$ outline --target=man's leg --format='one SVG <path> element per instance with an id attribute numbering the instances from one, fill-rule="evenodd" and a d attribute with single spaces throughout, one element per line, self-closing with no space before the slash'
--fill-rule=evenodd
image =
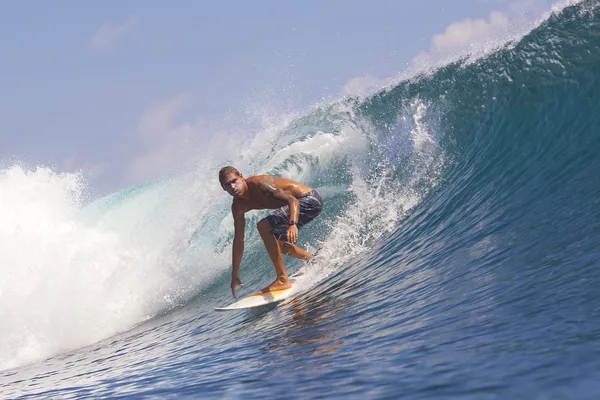
<path id="1" fill-rule="evenodd" d="M 284 264 L 280 247 L 272 231 L 272 228 L 267 219 L 263 219 L 256 225 L 276 271 L 277 279 L 270 285 L 261 290 L 261 292 L 269 292 L 269 291 L 285 289 L 291 287 Z"/>
<path id="2" fill-rule="evenodd" d="M 284 241 L 278 241 L 282 253 L 290 256 L 296 258 L 308 261 L 313 258 L 313 255 L 300 248 L 294 244 Z"/>

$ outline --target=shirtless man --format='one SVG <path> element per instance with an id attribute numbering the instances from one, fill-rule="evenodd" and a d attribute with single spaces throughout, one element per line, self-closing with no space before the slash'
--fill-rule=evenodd
<path id="1" fill-rule="evenodd" d="M 276 209 L 273 213 L 260 221 L 257 225 L 258 230 L 274 266 L 277 276 L 273 283 L 260 291 L 264 293 L 291 287 L 282 257 L 282 253 L 300 259 L 309 260 L 314 256 L 295 245 L 298 238 L 298 229 L 315 218 L 322 211 L 323 202 L 319 194 L 314 190 L 307 186 L 291 180 L 266 175 L 254 176 L 245 179 L 241 173 L 233 167 L 227 166 L 221 169 L 219 173 L 219 180 L 223 189 L 233 197 L 232 210 L 235 231 L 233 244 L 231 289 L 234 297 L 237 286 L 242 284 L 239 278 L 239 271 L 244 249 L 245 213 L 251 210 L 260 209 Z"/>

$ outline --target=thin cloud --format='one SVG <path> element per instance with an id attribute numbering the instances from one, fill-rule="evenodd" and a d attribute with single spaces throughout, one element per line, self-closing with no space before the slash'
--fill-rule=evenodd
<path id="1" fill-rule="evenodd" d="M 367 75 L 358 76 L 351 79 L 343 86 L 341 90 L 341 94 L 347 96 L 362 96 L 367 95 L 373 91 L 379 89 L 384 86 L 390 83 L 390 79 L 381 79 L 376 77 L 372 75 L 367 74 Z"/>
<path id="2" fill-rule="evenodd" d="M 199 130 L 201 120 L 194 123 L 179 121 L 192 102 L 192 97 L 185 93 L 154 105 L 144 112 L 140 118 L 136 132 L 139 145 L 138 154 L 129 164 L 126 170 L 126 177 L 133 181 L 147 180 L 155 177 L 180 164 L 190 157 L 190 152 L 193 147 L 194 138 Z"/>
<path id="3" fill-rule="evenodd" d="M 511 2 L 507 4 L 507 11 L 492 11 L 487 19 L 468 19 L 449 24 L 444 32 L 433 37 L 431 41 L 431 46 L 429 50 L 421 52 L 414 57 L 411 63 L 413 68 L 421 70 L 425 68 L 434 67 L 468 55 L 476 56 L 489 51 L 527 32 L 533 23 L 541 17 L 544 12 L 549 10 L 550 2 L 546 0 L 526 0 L 518 2 Z"/>
<path id="4" fill-rule="evenodd" d="M 135 17 L 130 17 L 120 25 L 114 25 L 110 22 L 106 22 L 100 27 L 98 31 L 93 34 L 91 40 L 91 45 L 94 50 L 99 51 L 106 51 L 111 49 L 116 44 L 118 40 L 134 30 L 139 23 L 138 19 Z"/>
<path id="5" fill-rule="evenodd" d="M 483 51 L 500 43 L 504 42 L 511 29 L 511 24 L 510 17 L 505 13 L 498 11 L 492 11 L 487 19 L 468 19 L 450 24 L 442 34 L 435 35 L 432 39 L 431 43 L 431 48 L 427 51 L 423 51 L 413 58 L 412 63 L 416 68 L 432 66 L 440 62 L 445 63 L 450 58 L 454 58 L 473 53 Z"/>
<path id="6" fill-rule="evenodd" d="M 552 4 L 552 0 L 522 0 L 514 2 L 500 0 L 480 0 L 484 2 L 504 3 L 505 11 L 491 11 L 488 18 L 468 19 L 454 22 L 447 26 L 443 33 L 433 36 L 430 48 L 417 54 L 411 61 L 408 70 L 401 76 L 403 78 L 428 69 L 440 66 L 467 56 L 475 58 L 492 50 L 516 38 L 531 29 L 533 24 L 549 13 Z M 341 89 L 341 95 L 364 96 L 389 85 L 399 78 L 389 79 L 381 79 L 368 74 L 351 78 Z M 578 0 L 559 0 L 552 10 L 556 10 Z"/>
<path id="7" fill-rule="evenodd" d="M 97 179 L 109 172 L 111 168 L 111 164 L 106 161 L 96 162 L 84 161 L 80 155 L 75 153 L 69 156 L 62 161 L 61 166 L 63 170 L 74 172 L 79 171 L 83 172 L 84 176 L 89 179 Z"/>

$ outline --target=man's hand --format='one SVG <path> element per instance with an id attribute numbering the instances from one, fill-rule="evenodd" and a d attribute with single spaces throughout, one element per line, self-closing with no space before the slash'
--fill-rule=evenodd
<path id="1" fill-rule="evenodd" d="M 236 298 L 236 288 L 239 284 L 239 286 L 243 286 L 243 285 L 237 275 L 233 275 L 231 281 L 231 288 L 233 297 Z"/>
<path id="2" fill-rule="evenodd" d="M 298 238 L 298 229 L 296 225 L 290 225 L 287 232 L 287 241 L 291 243 L 296 243 Z"/>

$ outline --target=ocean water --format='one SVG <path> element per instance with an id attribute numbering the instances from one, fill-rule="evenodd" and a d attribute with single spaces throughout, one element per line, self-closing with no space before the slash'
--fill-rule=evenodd
<path id="1" fill-rule="evenodd" d="M 597 1 L 582 1 L 557 11 L 525 35 L 476 60 L 462 60 L 397 83 L 366 98 L 352 98 L 319 107 L 249 139 L 242 153 L 227 159 L 215 148 L 213 157 L 168 178 L 87 202 L 82 177 L 41 167 L 6 166 L 0 174 L 0 398 L 305 398 L 450 399 L 600 399 L 600 12 Z M 230 199 L 220 188 L 215 174 L 222 165 L 231 163 L 248 175 L 267 173 L 298 179 L 319 190 L 327 204 L 321 216 L 300 231 L 300 244 L 311 250 L 326 245 L 314 265 L 288 259 L 288 271 L 303 274 L 302 291 L 294 298 L 277 306 L 253 311 L 215 313 L 212 308 L 230 303 L 230 263 L 233 228 L 229 210 Z M 261 211 L 249 214 L 239 294 L 248 295 L 273 280 L 274 272 L 254 226 L 266 213 Z"/>

